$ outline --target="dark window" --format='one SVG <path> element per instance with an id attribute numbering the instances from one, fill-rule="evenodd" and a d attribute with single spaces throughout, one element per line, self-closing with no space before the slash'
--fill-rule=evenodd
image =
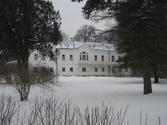
<path id="1" fill-rule="evenodd" d="M 34 72 L 38 72 L 38 67 L 34 67 Z"/>
<path id="2" fill-rule="evenodd" d="M 121 58 L 121 56 L 119 56 L 118 59 L 119 61 Z"/>
<path id="3" fill-rule="evenodd" d="M 42 55 L 42 60 L 45 61 L 46 60 L 46 56 L 44 55 Z"/>
<path id="4" fill-rule="evenodd" d="M 102 72 L 105 72 L 105 68 L 103 66 L 102 68 Z"/>
<path id="5" fill-rule="evenodd" d="M 95 70 L 96 73 L 98 70 L 98 68 L 96 66 L 94 70 Z"/>
<path id="6" fill-rule="evenodd" d="M 46 72 L 47 71 L 46 67 L 41 67 L 41 71 L 44 72 Z"/>
<path id="7" fill-rule="evenodd" d="M 81 52 L 80 55 L 80 60 L 84 60 L 82 61 L 88 60 L 88 53 L 86 52 Z"/>
<path id="8" fill-rule="evenodd" d="M 126 67 L 125 72 L 128 72 L 128 68 L 127 69 Z"/>
<path id="9" fill-rule="evenodd" d="M 70 72 L 73 72 L 73 67 L 70 67 Z"/>
<path id="10" fill-rule="evenodd" d="M 54 58 L 52 57 L 50 57 L 50 61 L 54 61 Z"/>
<path id="11" fill-rule="evenodd" d="M 82 72 L 86 72 L 86 67 L 82 67 Z"/>
<path id="12" fill-rule="evenodd" d="M 50 67 L 50 72 L 53 73 L 53 67 Z"/>
<path id="13" fill-rule="evenodd" d="M 34 60 L 38 60 L 38 54 L 34 54 Z"/>
<path id="14" fill-rule="evenodd" d="M 65 72 L 65 67 L 62 67 L 62 72 Z"/>
<path id="15" fill-rule="evenodd" d="M 65 61 L 65 55 L 63 53 L 62 57 L 62 61 Z"/>
<path id="16" fill-rule="evenodd" d="M 73 61 L 73 55 L 70 55 L 70 60 Z"/>
<path id="17" fill-rule="evenodd" d="M 101 56 L 101 61 L 104 61 L 104 55 Z"/>
<path id="18" fill-rule="evenodd" d="M 97 55 L 94 56 L 94 61 L 97 61 Z"/>
<path id="19" fill-rule="evenodd" d="M 112 57 L 112 62 L 116 61 L 115 60 L 115 57 L 113 55 Z"/>

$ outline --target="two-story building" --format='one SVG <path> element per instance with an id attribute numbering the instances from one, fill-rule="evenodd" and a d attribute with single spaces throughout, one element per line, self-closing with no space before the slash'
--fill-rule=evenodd
<path id="1" fill-rule="evenodd" d="M 129 69 L 120 69 L 117 62 L 119 55 L 116 51 L 113 44 L 106 43 L 86 42 L 78 42 L 71 41 L 67 42 L 63 42 L 53 48 L 59 50 L 58 60 L 57 61 L 57 66 L 55 61 L 50 59 L 50 58 L 40 54 L 39 53 L 38 51 L 34 51 L 30 56 L 29 61 L 34 70 L 38 70 L 38 66 L 46 67 L 52 72 L 56 74 L 56 70 L 58 71 L 59 75 L 66 75 L 87 76 L 129 76 L 131 73 Z"/>

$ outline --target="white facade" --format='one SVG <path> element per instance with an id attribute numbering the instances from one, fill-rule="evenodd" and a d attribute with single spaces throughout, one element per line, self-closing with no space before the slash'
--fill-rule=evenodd
<path id="1" fill-rule="evenodd" d="M 59 75 L 64 75 L 93 76 L 119 76 L 117 75 L 129 76 L 131 72 L 127 69 L 119 69 L 115 67 L 118 66 L 117 59 L 118 61 L 119 56 L 115 50 L 113 45 L 111 44 L 101 43 L 87 42 L 89 43 L 73 42 L 64 42 L 54 47 L 59 50 L 58 63 L 58 71 Z M 29 61 L 31 65 L 34 69 L 35 71 L 39 66 L 42 67 L 47 67 L 51 72 L 53 71 L 56 75 L 56 66 L 57 68 L 55 61 L 51 60 L 50 59 L 49 57 L 41 56 L 38 51 L 34 51 L 30 56 Z"/>

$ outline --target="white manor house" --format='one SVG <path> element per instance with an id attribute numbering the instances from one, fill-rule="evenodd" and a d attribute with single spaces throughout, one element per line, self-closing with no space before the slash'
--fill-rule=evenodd
<path id="1" fill-rule="evenodd" d="M 78 76 L 129 76 L 132 72 L 128 69 L 121 69 L 118 67 L 118 63 L 117 61 L 119 57 L 119 55 L 114 48 L 113 44 L 106 43 L 88 42 L 78 42 L 71 41 L 67 42 L 63 42 L 54 47 L 55 48 L 60 51 L 59 52 L 59 56 L 57 58 L 57 64 L 56 61 L 50 59 L 49 57 L 42 55 L 37 51 L 32 52 L 32 53 L 29 58 L 29 62 L 33 68 L 34 70 L 38 70 L 38 67 L 44 67 L 50 70 L 50 72 L 54 73 L 56 75 L 58 71 L 59 76 L 60 75 L 64 75 L 69 76 L 73 75 Z"/>

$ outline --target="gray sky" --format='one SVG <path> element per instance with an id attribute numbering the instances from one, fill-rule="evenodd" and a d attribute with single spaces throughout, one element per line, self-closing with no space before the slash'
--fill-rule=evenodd
<path id="1" fill-rule="evenodd" d="M 72 37 L 81 26 L 85 24 L 89 24 L 95 26 L 95 28 L 102 29 L 104 26 L 104 24 L 100 23 L 96 24 L 98 23 L 92 23 L 94 22 L 84 19 L 84 17 L 82 15 L 82 8 L 84 5 L 84 3 L 83 2 L 79 3 L 75 2 L 71 2 L 71 0 L 52 0 L 53 2 L 54 7 L 55 5 L 55 9 L 60 11 L 60 13 L 62 20 L 61 30 L 67 34 L 68 35 Z"/>

